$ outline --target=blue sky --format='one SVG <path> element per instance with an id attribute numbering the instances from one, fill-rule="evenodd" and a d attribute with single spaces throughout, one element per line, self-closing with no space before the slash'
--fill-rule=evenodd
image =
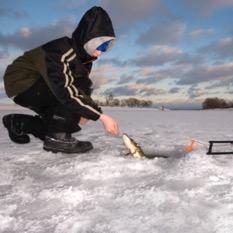
<path id="1" fill-rule="evenodd" d="M 0 0 L 0 92 L 0 103 L 10 103 L 4 92 L 3 75 L 6 68 L 14 59 L 25 51 L 38 46 L 46 42 L 66 35 L 70 36 L 85 11 L 95 5 L 103 7 L 109 14 L 112 19 L 117 37 L 115 44 L 112 50 L 104 55 L 94 63 L 91 77 L 94 83 L 96 98 L 103 98 L 106 94 L 111 92 L 114 96 L 123 98 L 134 97 L 148 99 L 159 105 L 178 107 L 191 107 L 200 106 L 204 99 L 208 97 L 217 97 L 232 100 L 233 88 L 233 0 L 142 0 L 101 0 L 97 1 L 75 0 L 40 1 L 32 0 Z"/>

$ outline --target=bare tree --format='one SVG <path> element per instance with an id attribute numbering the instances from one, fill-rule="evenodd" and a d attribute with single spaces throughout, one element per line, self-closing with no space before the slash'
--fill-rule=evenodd
<path id="1" fill-rule="evenodd" d="M 109 93 L 108 92 L 105 98 L 106 100 L 106 105 L 109 106 L 111 106 L 112 101 L 113 103 L 114 96 L 112 92 Z"/>

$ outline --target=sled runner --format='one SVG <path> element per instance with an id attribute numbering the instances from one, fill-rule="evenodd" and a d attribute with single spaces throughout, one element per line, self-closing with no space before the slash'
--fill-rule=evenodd
<path id="1" fill-rule="evenodd" d="M 209 148 L 207 154 L 210 155 L 227 154 L 233 154 L 233 141 L 209 141 Z"/>

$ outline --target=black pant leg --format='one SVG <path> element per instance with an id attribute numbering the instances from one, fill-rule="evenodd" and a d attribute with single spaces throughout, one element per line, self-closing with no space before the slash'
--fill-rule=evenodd
<path id="1" fill-rule="evenodd" d="M 56 132 L 60 132 L 73 133 L 78 131 L 81 129 L 78 125 L 80 119 L 80 115 L 72 112 L 60 103 L 53 94 L 48 87 L 43 78 L 40 78 L 30 89 L 20 94 L 14 98 L 15 103 L 30 109 L 34 111 L 41 116 L 44 123 L 45 128 L 48 133 Z"/>

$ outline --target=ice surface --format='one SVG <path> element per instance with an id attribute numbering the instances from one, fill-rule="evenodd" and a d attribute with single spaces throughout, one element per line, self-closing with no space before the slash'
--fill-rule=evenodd
<path id="1" fill-rule="evenodd" d="M 95 148 L 91 153 L 72 156 L 60 153 L 54 154 L 43 151 L 42 144 L 39 140 L 32 138 L 31 143 L 26 145 L 18 145 L 9 141 L 6 130 L 1 124 L 0 129 L 0 232 L 9 233 L 23 232 L 28 233 L 126 233 L 213 233 L 232 233 L 233 223 L 233 155 L 222 155 L 214 156 L 206 155 L 206 147 L 199 145 L 193 153 L 185 154 L 184 147 L 192 138 L 204 142 L 211 140 L 233 140 L 232 111 L 228 110 L 220 111 L 168 111 L 121 109 L 106 109 L 105 111 L 117 119 L 123 132 L 127 133 L 147 151 L 158 152 L 170 155 L 169 159 L 159 158 L 152 160 L 140 160 L 124 156 L 125 148 L 121 139 L 108 136 L 103 132 L 100 122 L 90 122 L 81 132 L 76 134 L 78 138 L 91 140 Z M 0 117 L 11 111 L 1 110 Z"/>

